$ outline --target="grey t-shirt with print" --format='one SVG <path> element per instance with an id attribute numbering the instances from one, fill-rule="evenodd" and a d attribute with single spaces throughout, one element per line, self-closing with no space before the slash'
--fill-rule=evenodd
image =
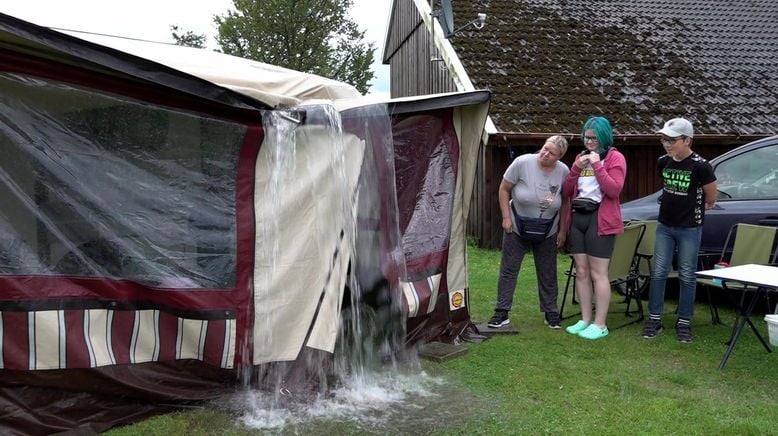
<path id="1" fill-rule="evenodd" d="M 511 163 L 504 174 L 503 179 L 512 184 L 511 199 L 516 212 L 521 216 L 550 218 L 557 213 L 557 217 L 549 235 L 554 235 L 558 231 L 559 217 L 558 211 L 561 207 L 561 184 L 569 172 L 569 168 L 559 160 L 553 171 L 546 173 L 539 168 L 538 154 L 534 154 L 525 154 L 518 157 Z M 513 213 L 510 213 L 514 232 L 518 232 Z"/>

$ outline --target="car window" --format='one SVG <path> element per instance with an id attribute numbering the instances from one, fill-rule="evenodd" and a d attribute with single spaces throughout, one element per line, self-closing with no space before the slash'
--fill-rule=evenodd
<path id="1" fill-rule="evenodd" d="M 778 144 L 752 150 L 738 155 L 718 164 L 715 169 L 720 200 L 737 199 L 769 199 L 778 198 Z"/>

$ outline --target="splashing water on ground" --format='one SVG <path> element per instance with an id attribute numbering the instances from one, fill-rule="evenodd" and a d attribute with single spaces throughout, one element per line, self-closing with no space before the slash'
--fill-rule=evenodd
<path id="1" fill-rule="evenodd" d="M 473 407 L 479 402 L 462 388 L 453 385 L 443 377 L 430 375 L 414 365 L 419 372 L 411 373 L 414 368 L 380 373 L 368 373 L 361 377 L 343 380 L 328 396 L 318 398 L 309 403 L 289 401 L 281 405 L 268 393 L 254 390 L 237 393 L 228 403 L 228 409 L 242 425 L 250 429 L 266 432 L 289 434 L 329 433 L 334 435 L 354 432 L 375 434 L 396 433 L 404 434 L 426 432 L 455 424 L 472 416 L 480 407 Z"/>

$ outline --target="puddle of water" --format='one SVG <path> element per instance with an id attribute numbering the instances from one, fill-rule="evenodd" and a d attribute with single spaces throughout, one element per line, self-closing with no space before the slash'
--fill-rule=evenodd
<path id="1" fill-rule="evenodd" d="M 351 433 L 374 434 L 398 433 L 403 434 L 427 433 L 475 418 L 477 414 L 486 409 L 483 403 L 463 388 L 455 385 L 441 376 L 428 374 L 415 365 L 411 367 L 379 373 L 367 373 L 362 376 L 342 380 L 326 397 L 320 397 L 308 403 L 289 401 L 279 403 L 274 396 L 262 391 L 250 390 L 237 393 L 226 402 L 226 408 L 243 427 L 265 433 L 286 434 L 347 434 Z"/>

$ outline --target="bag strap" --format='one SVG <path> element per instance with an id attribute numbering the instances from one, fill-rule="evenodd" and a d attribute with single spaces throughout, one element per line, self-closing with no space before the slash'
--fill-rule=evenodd
<path id="1" fill-rule="evenodd" d="M 509 202 L 509 205 L 514 216 L 514 218 L 517 226 L 519 223 L 519 216 L 514 206 L 514 205 L 512 198 Z"/>

